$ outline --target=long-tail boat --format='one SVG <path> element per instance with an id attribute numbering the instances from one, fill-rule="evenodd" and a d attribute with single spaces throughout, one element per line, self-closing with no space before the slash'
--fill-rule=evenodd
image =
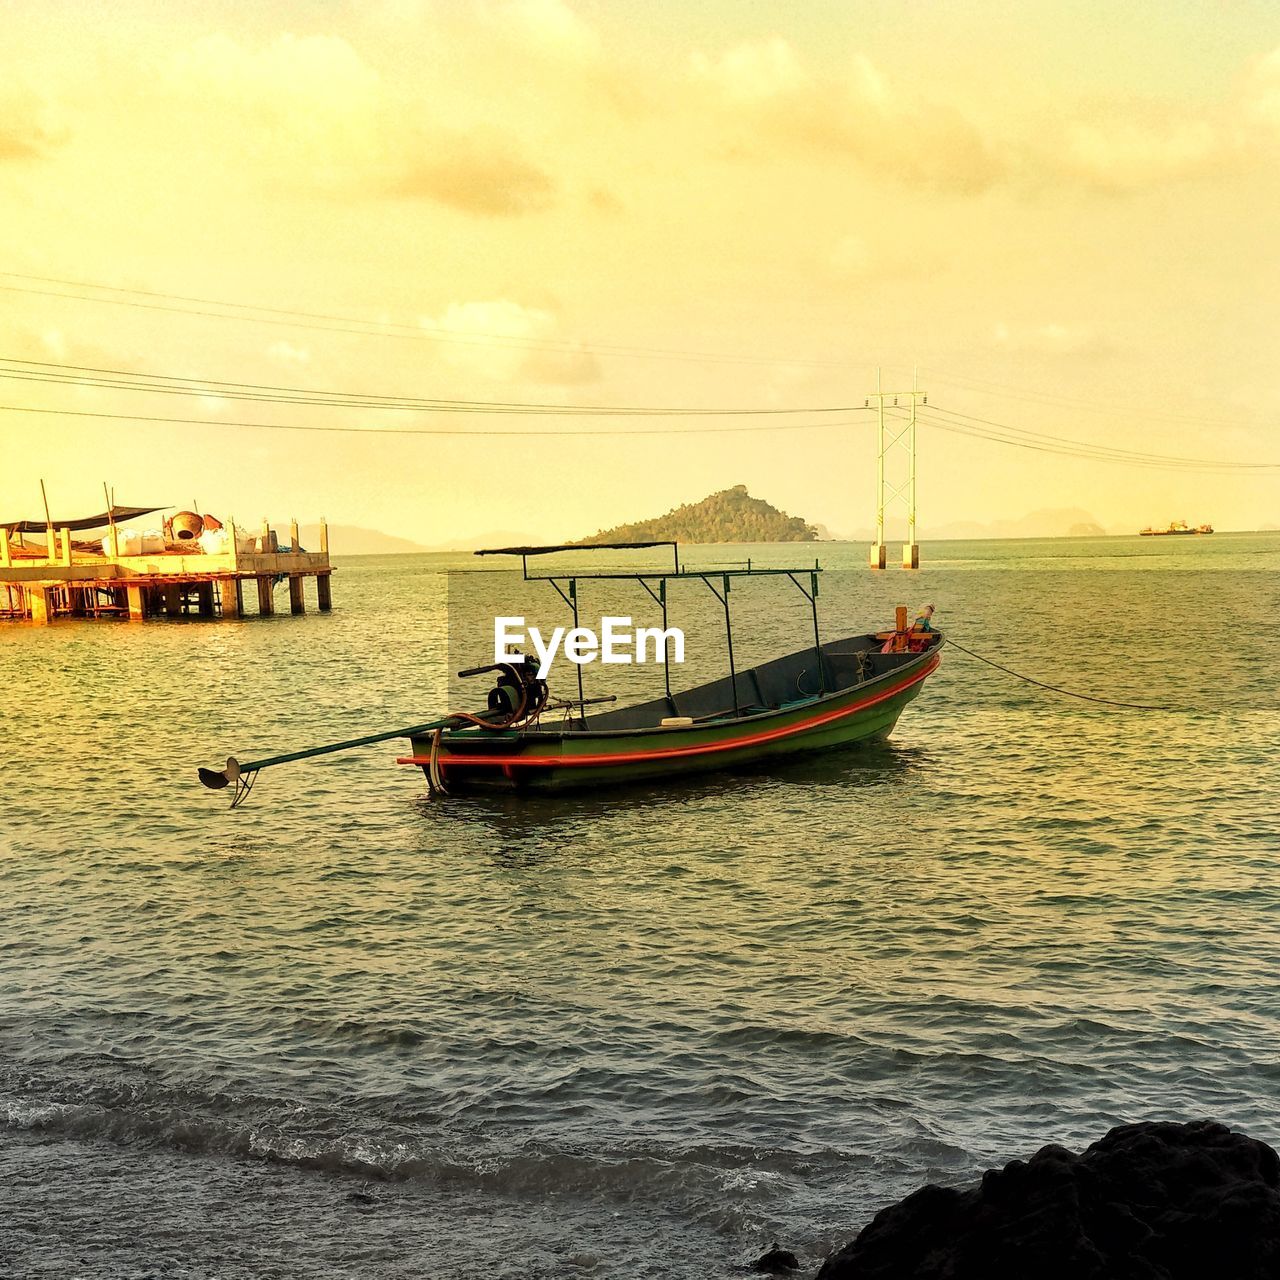
<path id="1" fill-rule="evenodd" d="M 409 738 L 412 750 L 397 762 L 422 768 L 432 792 L 454 794 L 486 790 L 537 792 L 648 781 L 768 761 L 800 753 L 834 749 L 887 736 L 941 659 L 942 633 L 908 626 L 905 608 L 898 608 L 894 628 L 825 642 L 820 639 L 817 607 L 819 567 L 683 568 L 674 541 L 500 548 L 476 554 L 520 556 L 524 581 L 550 583 L 572 609 L 574 627 L 579 626 L 579 582 L 628 579 L 639 582 L 661 609 L 664 647 L 668 630 L 668 585 L 673 581 L 699 581 L 714 593 L 724 612 L 728 675 L 683 691 L 671 689 L 671 664 L 664 661 L 665 695 L 617 710 L 588 710 L 616 699 L 584 696 L 581 664 L 577 668 L 577 697 L 552 698 L 532 659 L 520 657 L 458 672 L 461 677 L 496 676 L 483 710 L 450 714 L 431 722 L 242 764 L 231 758 L 225 770 L 200 770 L 201 781 L 215 789 L 235 783 L 234 807 L 244 801 L 260 768 L 400 737 Z M 787 578 L 812 606 L 812 642 L 794 652 L 742 670 L 735 665 L 729 591 L 734 578 L 763 576 Z M 671 547 L 675 567 L 664 571 L 530 574 L 528 559 L 556 552 Z"/>

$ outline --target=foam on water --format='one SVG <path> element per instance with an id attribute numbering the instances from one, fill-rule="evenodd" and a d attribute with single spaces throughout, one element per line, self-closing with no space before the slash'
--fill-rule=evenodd
<path id="1" fill-rule="evenodd" d="M 724 1275 L 777 1237 L 813 1261 L 881 1206 L 928 1179 L 956 1180 L 1051 1141 L 1080 1146 L 1121 1120 L 1213 1116 L 1275 1141 L 1280 891 L 1273 799 L 1280 787 L 1280 721 L 1270 620 L 1280 599 L 1280 537 L 1217 535 L 1168 547 L 1134 539 L 938 547 L 919 576 L 856 571 L 860 548 L 824 548 L 823 602 L 828 636 L 858 631 L 928 598 L 962 643 L 1054 684 L 1178 709 L 1144 714 L 1050 699 L 951 652 L 885 747 L 608 796 L 430 802 L 389 746 L 264 774 L 248 808 L 234 814 L 194 782 L 194 766 L 425 719 L 445 700 L 444 557 L 362 560 L 341 565 L 333 615 L 227 625 L 0 627 L 5 893 L 0 900 L 0 1173 L 9 1191 L 3 1261 L 16 1274 L 224 1276 Z M 775 649 L 802 626 L 749 584 L 734 596 L 744 652 Z M 756 561 L 793 559 L 785 548 L 750 548 Z"/>

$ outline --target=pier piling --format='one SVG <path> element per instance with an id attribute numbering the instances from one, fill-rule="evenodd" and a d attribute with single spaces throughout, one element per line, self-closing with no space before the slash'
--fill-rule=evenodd
<path id="1" fill-rule="evenodd" d="M 299 575 L 290 575 L 289 580 L 290 610 L 293 615 L 302 615 L 305 611 L 303 591 L 303 578 Z"/>
<path id="2" fill-rule="evenodd" d="M 217 579 L 218 591 L 221 609 L 222 618 L 239 618 L 242 613 L 242 603 L 240 581 L 235 578 L 224 577 Z"/>
<path id="3" fill-rule="evenodd" d="M 38 585 L 28 591 L 27 595 L 29 608 L 32 621 L 38 624 L 47 624 L 51 621 L 55 611 L 54 592 L 52 588 Z"/>

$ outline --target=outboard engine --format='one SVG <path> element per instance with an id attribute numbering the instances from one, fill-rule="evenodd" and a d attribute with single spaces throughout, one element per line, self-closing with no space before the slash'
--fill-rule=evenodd
<path id="1" fill-rule="evenodd" d="M 492 671 L 496 673 L 495 685 L 488 691 L 487 706 L 490 713 L 497 713 L 487 718 L 496 727 L 505 727 L 536 717 L 546 705 L 549 690 L 546 681 L 538 678 L 536 661 L 529 656 L 518 655 L 510 661 L 463 670 L 458 673 L 463 679 Z"/>

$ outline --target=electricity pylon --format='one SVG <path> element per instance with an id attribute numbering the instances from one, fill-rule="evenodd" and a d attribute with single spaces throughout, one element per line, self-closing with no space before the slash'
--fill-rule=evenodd
<path id="1" fill-rule="evenodd" d="M 877 390 L 873 397 L 877 400 L 877 481 L 876 536 L 869 553 L 869 565 L 874 569 L 885 569 L 887 564 L 887 550 L 885 538 L 886 509 L 899 504 L 906 508 L 907 539 L 902 548 L 902 567 L 912 569 L 919 567 L 919 547 L 916 529 L 916 496 L 917 452 L 916 448 L 917 404 L 927 403 L 927 395 L 919 390 L 915 373 L 911 390 L 891 392 L 882 390 L 881 371 L 877 368 Z M 887 425 L 885 415 L 886 399 L 896 408 L 903 401 L 909 401 L 910 413 L 906 418 L 894 417 Z"/>

